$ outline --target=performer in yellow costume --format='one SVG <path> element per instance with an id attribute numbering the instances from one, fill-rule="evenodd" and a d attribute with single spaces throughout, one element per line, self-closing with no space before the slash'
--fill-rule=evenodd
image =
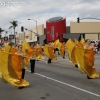
<path id="1" fill-rule="evenodd" d="M 43 49 L 44 49 L 44 51 L 45 55 L 49 58 L 48 61 L 48 63 L 51 63 L 51 60 L 57 60 L 57 57 L 54 53 L 54 51 L 55 47 L 51 44 L 53 43 L 48 43 L 50 44 L 45 45 Z"/>
<path id="2" fill-rule="evenodd" d="M 19 45 L 18 47 L 18 51 L 14 53 L 18 55 L 19 55 L 19 59 L 23 59 L 19 61 L 22 61 L 20 66 L 22 70 L 21 78 L 21 82 L 27 84 L 25 85 L 29 85 L 29 81 L 28 83 L 25 79 L 24 81 L 25 71 L 25 67 L 24 56 L 26 55 L 25 52 L 22 51 L 22 45 Z M 21 87 L 18 88 L 20 89 L 25 88 L 23 87 L 25 86 L 21 86 Z"/>
<path id="3" fill-rule="evenodd" d="M 88 38 L 85 42 L 84 47 L 79 48 L 78 46 L 76 49 L 76 59 L 78 66 L 78 67 L 82 73 L 83 73 L 87 74 L 87 78 L 90 79 L 96 78 L 100 78 L 100 76 L 98 72 L 96 70 L 94 66 L 94 61 L 95 49 L 93 45 L 91 43 L 89 39 Z"/>
<path id="4" fill-rule="evenodd" d="M 44 56 L 42 50 L 42 46 L 41 45 L 37 43 L 34 47 L 34 51 L 35 51 L 34 55 L 35 59 L 39 60 L 44 59 Z"/>

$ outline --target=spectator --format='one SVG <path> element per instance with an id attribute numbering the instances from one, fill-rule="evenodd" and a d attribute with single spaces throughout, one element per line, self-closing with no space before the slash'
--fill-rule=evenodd
<path id="1" fill-rule="evenodd" d="M 97 49 L 98 47 L 98 53 L 100 53 L 100 40 L 98 43 Z"/>

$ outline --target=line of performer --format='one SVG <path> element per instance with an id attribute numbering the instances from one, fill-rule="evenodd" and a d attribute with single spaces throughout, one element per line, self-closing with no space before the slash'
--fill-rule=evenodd
<path id="1" fill-rule="evenodd" d="M 69 53 L 68 54 L 68 57 L 71 62 L 75 65 L 75 67 L 79 68 L 82 74 L 83 73 L 87 75 L 87 79 L 89 79 L 100 78 L 100 76 L 98 72 L 96 70 L 94 66 L 94 56 L 96 52 L 96 50 L 92 44 L 91 43 L 89 39 L 85 40 L 82 37 L 81 41 L 79 41 L 75 39 L 75 41 L 73 41 L 70 39 L 65 43 L 60 42 L 59 39 L 54 42 L 50 42 L 49 44 L 44 44 L 46 45 L 42 46 L 39 44 L 38 43 L 29 45 L 26 41 L 21 41 L 19 44 L 15 45 L 6 45 L 1 47 L 3 48 L 0 48 L 0 77 L 4 83 L 9 83 L 13 86 L 17 87 L 20 89 L 24 88 L 25 86 L 29 86 L 29 82 L 25 80 L 25 70 L 29 69 L 28 68 L 29 63 L 30 61 L 30 65 L 31 73 L 34 73 L 35 71 L 35 65 L 36 61 L 43 60 L 45 60 L 45 56 L 49 57 L 47 62 L 48 64 L 52 63 L 52 60 L 59 60 L 56 54 L 56 50 L 61 55 L 64 60 L 65 58 L 65 52 Z"/>

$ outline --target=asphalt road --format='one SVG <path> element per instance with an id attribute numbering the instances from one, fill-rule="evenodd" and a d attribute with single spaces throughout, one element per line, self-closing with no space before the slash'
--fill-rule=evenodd
<path id="1" fill-rule="evenodd" d="M 73 64 L 68 60 L 67 55 L 65 60 L 61 58 L 63 57 L 59 56 L 59 60 L 56 61 L 52 61 L 52 64 L 46 64 L 46 61 L 38 61 L 36 62 L 36 66 L 35 73 L 33 74 L 31 74 L 29 70 L 25 72 L 27 73 L 26 74 L 25 79 L 30 82 L 30 86 L 24 88 L 20 90 L 17 88 L 13 87 L 9 84 L 4 84 L 1 80 L 0 83 L 0 100 L 100 100 L 100 79 L 87 79 L 86 75 L 81 73 L 79 70 L 80 69 L 75 68 Z M 95 66 L 98 72 L 100 73 L 100 54 L 97 54 L 95 57 Z"/>

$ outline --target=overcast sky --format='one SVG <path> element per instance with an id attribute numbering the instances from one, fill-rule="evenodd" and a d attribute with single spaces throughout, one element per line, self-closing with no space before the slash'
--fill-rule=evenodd
<path id="1" fill-rule="evenodd" d="M 13 33 L 13 29 L 9 30 L 10 22 L 11 21 L 15 20 L 18 21 L 18 28 L 17 26 L 16 30 L 18 33 L 21 32 L 21 26 L 23 26 L 29 29 L 31 29 L 35 27 L 36 25 L 35 21 L 31 20 L 27 20 L 28 18 L 32 18 L 36 20 L 37 20 L 38 25 L 43 24 L 46 26 L 46 20 L 50 19 L 50 18 L 59 16 L 66 17 L 66 20 L 67 26 L 71 24 L 69 23 L 72 21 L 77 21 L 77 17 L 83 18 L 87 17 L 91 17 L 100 18 L 100 0 L 0 0 L 0 27 L 7 31 L 9 31 Z M 19 4 L 14 4 L 17 3 Z M 12 1 L 12 5 L 11 3 Z M 90 19 L 89 21 L 91 21 Z"/>

